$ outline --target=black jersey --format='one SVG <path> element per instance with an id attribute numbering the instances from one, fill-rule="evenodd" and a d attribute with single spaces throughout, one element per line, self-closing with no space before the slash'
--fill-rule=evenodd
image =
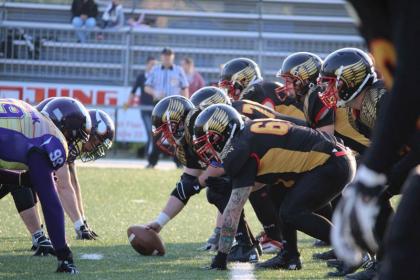
<path id="1" fill-rule="evenodd" d="M 285 93 L 277 94 L 276 89 L 281 86 L 279 83 L 266 81 L 263 81 L 258 83 L 254 84 L 247 88 L 244 94 L 244 99 L 250 100 L 261 104 L 275 110 L 276 112 L 304 120 L 305 118 L 303 111 L 303 106 L 293 98 L 288 97 Z"/>
<path id="2" fill-rule="evenodd" d="M 232 139 L 230 151 L 223 160 L 223 164 L 226 174 L 233 178 L 233 184 L 234 188 L 245 187 L 251 186 L 255 182 L 259 182 L 267 184 L 283 183 L 284 186 L 289 187 L 293 186 L 295 181 L 303 174 L 323 165 L 332 155 L 340 150 L 334 137 L 318 131 L 308 128 L 294 125 L 286 121 L 270 119 L 260 119 L 247 122 L 244 129 Z"/>
<path id="3" fill-rule="evenodd" d="M 306 126 L 306 122 L 300 119 L 287 115 L 279 113 L 268 107 L 256 102 L 248 100 L 240 100 L 232 102 L 232 106 L 241 114 L 251 119 L 255 119 L 270 118 L 284 120 L 291 122 L 297 125 Z"/>

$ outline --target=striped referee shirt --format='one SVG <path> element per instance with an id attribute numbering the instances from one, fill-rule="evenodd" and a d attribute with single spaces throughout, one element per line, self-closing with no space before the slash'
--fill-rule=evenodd
<path id="1" fill-rule="evenodd" d="M 165 97 L 175 95 L 180 95 L 182 90 L 189 86 L 188 80 L 185 73 L 181 67 L 176 65 L 166 68 L 162 65 L 156 65 L 150 72 L 146 81 L 145 85 L 153 88 L 157 95 L 159 96 L 155 96 L 155 99 L 159 100 Z"/>

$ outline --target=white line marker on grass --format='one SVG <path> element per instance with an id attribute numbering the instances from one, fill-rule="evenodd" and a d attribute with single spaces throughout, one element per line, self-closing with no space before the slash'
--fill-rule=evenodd
<path id="1" fill-rule="evenodd" d="M 230 280 L 256 280 L 256 278 L 254 274 L 254 265 L 249 263 L 234 263 L 231 268 L 230 271 Z"/>
<path id="2" fill-rule="evenodd" d="M 146 201 L 142 199 L 137 199 L 139 200 L 132 200 L 132 202 L 141 204 L 146 203 Z"/>
<path id="3" fill-rule="evenodd" d="M 101 254 L 82 254 L 80 258 L 82 259 L 91 260 L 99 260 L 103 259 L 103 255 Z"/>

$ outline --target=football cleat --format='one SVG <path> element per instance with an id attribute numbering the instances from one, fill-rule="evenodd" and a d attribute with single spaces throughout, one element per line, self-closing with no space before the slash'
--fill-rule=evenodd
<path id="1" fill-rule="evenodd" d="M 237 243 L 232 247 L 230 252 L 227 257 L 227 261 L 230 262 L 244 262 L 255 263 L 259 261 L 259 255 L 258 250 L 255 245 L 239 243 Z"/>
<path id="2" fill-rule="evenodd" d="M 45 235 L 43 231 L 41 231 L 43 230 L 39 231 L 33 235 L 33 245 L 31 249 L 31 250 L 35 251 L 34 255 L 32 256 L 47 256 L 50 254 L 55 256 L 56 254 L 51 242 L 49 238 Z"/>
<path id="3" fill-rule="evenodd" d="M 262 249 L 262 252 L 265 254 L 275 254 L 279 253 L 283 246 L 281 242 L 274 240 L 268 237 L 266 233 L 261 233 L 258 239 Z"/>
<path id="4" fill-rule="evenodd" d="M 59 273 L 80 274 L 79 273 L 79 272 L 74 264 L 72 260 L 65 260 L 61 261 L 58 261 L 58 266 L 56 272 Z"/>
<path id="5" fill-rule="evenodd" d="M 335 267 L 337 271 L 331 272 L 329 272 L 328 275 L 330 277 L 341 277 L 347 275 L 352 274 L 361 267 L 368 267 L 371 262 L 371 258 L 369 254 L 365 254 L 362 259 L 361 263 L 357 265 L 349 265 L 344 262 L 340 260 L 328 260 L 327 262 L 327 266 L 330 267 Z"/>
<path id="6" fill-rule="evenodd" d="M 274 257 L 264 262 L 256 264 L 256 268 L 265 269 L 275 269 L 296 270 L 300 270 L 302 267 L 299 254 L 292 256 L 285 250 L 283 250 Z"/>
<path id="7" fill-rule="evenodd" d="M 216 227 L 213 232 L 213 233 L 209 238 L 204 246 L 200 247 L 198 250 L 205 251 L 217 251 L 218 249 L 219 240 L 220 236 L 220 230 L 222 230 L 218 227 Z"/>
<path id="8" fill-rule="evenodd" d="M 334 251 L 335 250 L 331 250 L 321 253 L 317 253 L 313 254 L 313 259 L 318 260 L 324 260 L 326 261 L 332 259 L 337 259 L 336 255 Z"/>
<path id="9" fill-rule="evenodd" d="M 365 265 L 365 270 L 359 272 L 346 275 L 344 279 L 347 280 L 367 280 L 376 279 L 374 278 L 378 275 L 379 269 L 379 263 L 375 261 L 369 261 L 368 264 Z"/>

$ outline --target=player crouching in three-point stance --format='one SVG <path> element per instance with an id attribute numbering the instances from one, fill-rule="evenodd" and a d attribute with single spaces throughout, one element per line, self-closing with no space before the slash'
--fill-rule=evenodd
<path id="1" fill-rule="evenodd" d="M 297 230 L 301 231 L 321 240 L 329 242 L 329 234 L 332 226 L 331 221 L 313 212 L 321 208 L 338 195 L 353 176 L 355 166 L 354 159 L 347 151 L 345 147 L 338 143 L 335 138 L 311 129 L 295 125 L 286 121 L 271 119 L 260 119 L 244 122 L 237 111 L 227 105 L 212 105 L 199 114 L 195 122 L 194 129 L 194 144 L 197 152 L 203 161 L 222 165 L 227 175 L 231 176 L 233 183 L 233 189 L 228 204 L 224 210 L 222 227 L 218 253 L 212 262 L 210 269 L 226 269 L 226 257 L 232 244 L 241 211 L 251 192 L 264 184 L 272 184 L 281 181 L 289 188 L 280 207 L 280 215 L 284 223 L 283 236 L 285 241 L 284 248 L 276 257 L 256 266 L 261 267 L 292 269 L 301 269 L 301 264 L 297 244 Z"/>
<path id="2" fill-rule="evenodd" d="M 27 103 L 12 99 L 0 99 L 0 106 L 1 110 L 0 117 L 0 168 L 16 170 L 28 170 L 31 184 L 40 199 L 48 231 L 58 259 L 58 265 L 57 272 L 64 272 L 73 274 L 78 272 L 73 262 L 72 254 L 65 239 L 64 213 L 55 189 L 55 183 L 53 177 L 53 171 L 59 169 L 66 161 L 68 154 L 77 152 L 79 144 L 88 141 L 91 125 L 91 120 L 87 111 L 80 102 L 71 98 L 61 98 L 51 102 L 43 109 L 41 113 Z M 9 176 L 16 176 L 16 173 L 4 171 L 1 178 L 1 182 L 8 183 Z"/>

